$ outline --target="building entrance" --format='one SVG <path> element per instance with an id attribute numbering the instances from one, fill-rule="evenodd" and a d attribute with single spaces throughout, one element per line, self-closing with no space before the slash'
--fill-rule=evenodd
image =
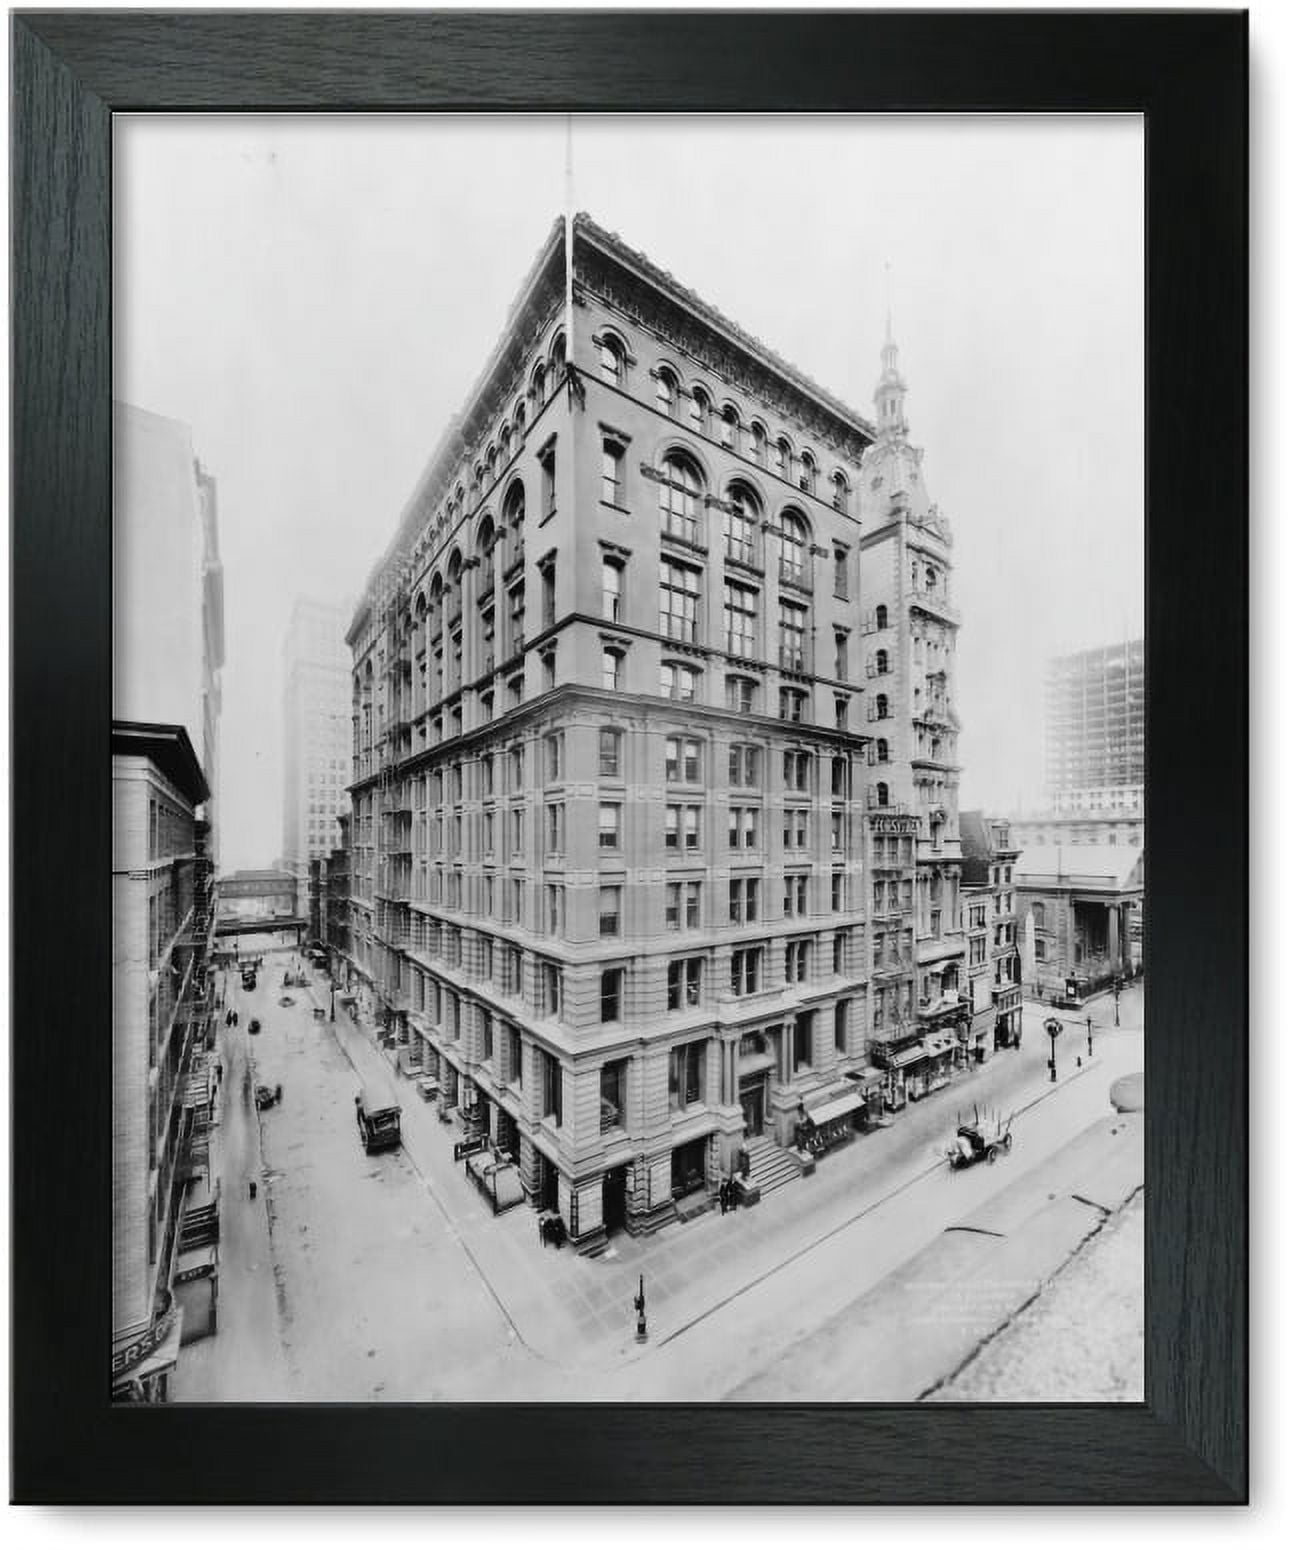
<path id="1" fill-rule="evenodd" d="M 626 1190 L 627 1184 L 627 1168 L 623 1166 L 609 1170 L 603 1177 L 602 1198 L 603 1224 L 607 1235 L 624 1230 L 627 1212 Z"/>
<path id="2" fill-rule="evenodd" d="M 555 1163 L 539 1152 L 539 1205 L 541 1210 L 555 1213 L 558 1209 L 558 1170 Z"/>
<path id="3" fill-rule="evenodd" d="M 764 1131 L 765 1094 L 767 1080 L 765 1073 L 741 1078 L 739 1096 L 747 1136 L 761 1136 Z"/>

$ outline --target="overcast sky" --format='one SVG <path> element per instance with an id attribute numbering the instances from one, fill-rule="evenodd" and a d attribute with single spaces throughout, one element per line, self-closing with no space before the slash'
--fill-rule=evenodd
<path id="1" fill-rule="evenodd" d="M 1041 677 L 1050 654 L 1141 634 L 1143 573 L 1142 137 L 1140 119 L 1079 117 L 575 118 L 575 203 L 869 418 L 889 289 L 913 439 L 925 448 L 927 485 L 954 527 L 955 596 L 964 616 L 958 658 L 963 807 L 1028 805 L 1042 796 Z M 565 130 L 561 117 L 119 115 L 115 115 L 115 396 L 189 425 L 197 454 L 218 482 L 227 639 L 222 736 L 222 868 L 269 864 L 281 849 L 281 646 L 295 595 L 355 601 L 448 417 L 456 412 L 500 333 L 508 307 L 562 204 Z"/>

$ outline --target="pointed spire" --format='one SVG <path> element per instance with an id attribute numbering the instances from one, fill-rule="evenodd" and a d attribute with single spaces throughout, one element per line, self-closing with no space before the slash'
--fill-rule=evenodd
<path id="1" fill-rule="evenodd" d="M 905 414 L 906 384 L 898 369 L 898 347 L 893 337 L 892 308 L 890 293 L 890 266 L 887 260 L 885 265 L 886 281 L 886 314 L 885 337 L 881 352 L 882 372 L 874 393 L 878 431 L 883 436 L 893 438 L 905 436 L 908 429 Z"/>

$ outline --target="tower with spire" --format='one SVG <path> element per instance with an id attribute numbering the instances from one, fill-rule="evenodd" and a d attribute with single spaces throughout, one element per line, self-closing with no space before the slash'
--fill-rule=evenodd
<path id="1" fill-rule="evenodd" d="M 898 369 L 898 347 L 893 337 L 892 318 L 887 310 L 885 340 L 881 351 L 882 371 L 873 395 L 875 407 L 878 437 L 891 439 L 906 437 L 908 430 L 905 409 L 907 385 Z"/>

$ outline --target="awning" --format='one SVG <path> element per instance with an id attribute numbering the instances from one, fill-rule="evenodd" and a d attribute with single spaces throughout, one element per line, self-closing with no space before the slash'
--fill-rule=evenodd
<path id="1" fill-rule="evenodd" d="M 920 1059 L 926 1058 L 928 1051 L 920 1044 L 916 1044 L 890 1057 L 890 1063 L 891 1069 L 905 1067 Z"/>
<path id="2" fill-rule="evenodd" d="M 819 1126 L 853 1111 L 863 1105 L 863 1096 L 856 1092 L 849 1092 L 829 1099 L 817 1106 L 804 1105 L 806 1116 L 813 1125 Z"/>
<path id="3" fill-rule="evenodd" d="M 932 1057 L 944 1054 L 951 1050 L 957 1041 L 954 1033 L 946 1032 L 927 1035 L 922 1042 L 922 1049 L 925 1054 Z"/>

